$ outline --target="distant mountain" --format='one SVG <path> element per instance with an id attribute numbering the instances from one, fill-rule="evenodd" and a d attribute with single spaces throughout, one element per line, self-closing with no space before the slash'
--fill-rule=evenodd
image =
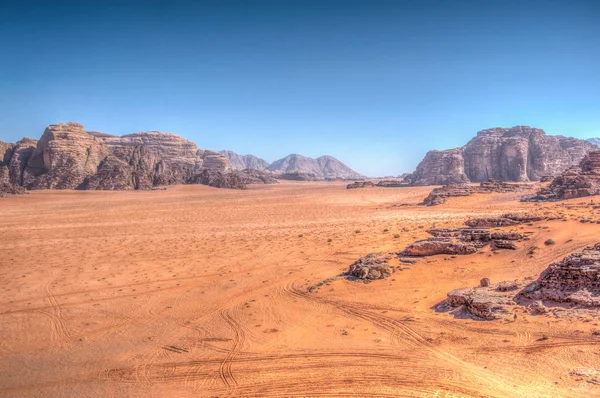
<path id="1" fill-rule="evenodd" d="M 337 159 L 331 156 L 322 156 L 316 159 L 306 157 L 296 154 L 291 154 L 272 163 L 267 170 L 277 174 L 294 176 L 290 179 L 301 179 L 297 177 L 303 175 L 318 179 L 360 179 L 365 177 L 356 172 Z"/>
<path id="2" fill-rule="evenodd" d="M 591 143 L 596 146 L 600 147 L 600 138 L 590 138 L 586 140 Z"/>
<path id="3" fill-rule="evenodd" d="M 230 162 L 232 170 L 238 170 L 251 169 L 263 171 L 269 166 L 269 163 L 263 159 L 257 157 L 253 155 L 241 155 L 229 150 L 224 150 L 219 152 L 226 156 Z"/>

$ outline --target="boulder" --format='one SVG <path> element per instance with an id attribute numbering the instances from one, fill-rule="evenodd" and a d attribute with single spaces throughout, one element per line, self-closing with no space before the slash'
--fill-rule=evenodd
<path id="1" fill-rule="evenodd" d="M 384 255 L 381 253 L 371 253 L 359 259 L 352 264 L 347 271 L 347 275 L 364 280 L 386 279 L 393 274 L 394 270 L 387 262 L 392 258 L 388 255 Z"/>

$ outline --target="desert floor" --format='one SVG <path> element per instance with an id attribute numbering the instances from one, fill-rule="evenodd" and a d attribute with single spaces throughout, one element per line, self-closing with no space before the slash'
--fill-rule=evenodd
<path id="1" fill-rule="evenodd" d="M 231 397 L 351 397 L 585 397 L 600 395 L 600 387 L 568 374 L 576 367 L 600 368 L 600 337 L 591 333 L 598 327 L 598 319 L 568 319 L 519 313 L 516 321 L 478 321 L 458 318 L 432 310 L 453 288 L 477 286 L 483 276 L 495 282 L 538 275 L 550 263 L 600 240 L 600 225 L 578 223 L 581 217 L 600 217 L 584 200 L 539 205 L 518 202 L 518 194 L 479 195 L 453 199 L 437 207 L 416 206 L 432 187 L 346 190 L 343 183 L 286 182 L 273 186 L 258 186 L 242 191 L 195 186 L 171 186 L 167 191 L 123 192 L 37 191 L 25 196 L 0 199 L 0 397 L 102 397 Z M 470 256 L 428 258 L 393 274 L 392 278 L 367 284 L 339 279 L 309 293 L 307 288 L 341 273 L 359 257 L 374 251 L 399 251 L 414 240 L 426 237 L 428 227 L 458 226 L 468 217 L 502 213 L 506 211 L 531 210 L 565 213 L 570 221 L 546 221 L 516 228 L 533 232 L 529 241 L 519 243 L 519 250 L 493 254 L 487 249 Z M 538 247 L 532 258 L 526 254 L 533 245 Z M 555 246 L 542 244 L 548 237 L 556 241 Z"/>

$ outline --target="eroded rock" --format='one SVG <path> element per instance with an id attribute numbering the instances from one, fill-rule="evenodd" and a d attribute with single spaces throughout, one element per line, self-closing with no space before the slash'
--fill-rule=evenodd
<path id="1" fill-rule="evenodd" d="M 392 275 L 394 269 L 388 263 L 392 256 L 379 253 L 371 253 L 359 259 L 350 266 L 347 273 L 349 275 L 360 279 L 367 280 L 385 279 Z"/>

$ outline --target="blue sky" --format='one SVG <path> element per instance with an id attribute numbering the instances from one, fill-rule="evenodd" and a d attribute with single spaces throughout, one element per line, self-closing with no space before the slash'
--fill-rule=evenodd
<path id="1" fill-rule="evenodd" d="M 366 175 L 393 175 L 412 170 L 427 150 L 462 146 L 479 130 L 492 127 L 509 127 L 521 124 L 544 128 L 548 133 L 585 137 L 600 136 L 600 1 L 459 1 L 294 1 L 125 1 L 56 1 L 0 0 L 0 141 L 15 141 L 24 136 L 38 138 L 47 124 L 65 121 L 80 121 L 87 129 L 119 134 L 150 130 L 171 131 L 196 142 L 199 147 L 255 154 L 271 162 L 292 152 L 314 157 L 329 153 Z"/>

